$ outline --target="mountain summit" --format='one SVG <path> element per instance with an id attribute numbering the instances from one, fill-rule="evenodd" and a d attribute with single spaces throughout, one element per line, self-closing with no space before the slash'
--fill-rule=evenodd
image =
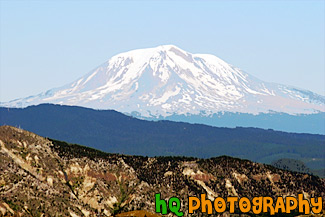
<path id="1" fill-rule="evenodd" d="M 172 45 L 165 45 L 152 48 L 134 50 L 116 55 L 84 76 L 69 84 L 59 88 L 55 88 L 35 96 L 15 100 L 5 103 L 1 103 L 2 106 L 11 107 L 24 107 L 44 103 L 50 103 L 82 106 L 99 109 L 112 109 L 127 113 L 136 112 L 144 117 L 164 117 L 172 115 L 201 114 L 207 115 L 222 112 L 235 112 L 255 114 L 262 113 L 267 113 L 271 111 L 292 114 L 305 114 L 321 112 L 325 112 L 325 97 L 311 92 L 283 85 L 265 82 L 260 80 L 212 55 L 206 54 L 192 54 Z"/>

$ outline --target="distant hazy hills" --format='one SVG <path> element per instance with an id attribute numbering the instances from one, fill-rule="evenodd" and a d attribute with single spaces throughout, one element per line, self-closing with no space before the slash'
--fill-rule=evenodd
<path id="1" fill-rule="evenodd" d="M 268 128 L 294 132 L 305 132 L 325 134 L 324 122 L 325 118 L 325 97 L 309 91 L 285 85 L 266 82 L 255 77 L 213 55 L 207 54 L 192 54 L 173 45 L 165 45 L 152 48 L 140 49 L 118 54 L 86 74 L 72 82 L 61 87 L 51 89 L 37 95 L 14 100 L 7 102 L 0 102 L 0 106 L 9 107 L 24 107 L 46 103 L 80 106 L 97 109 L 111 109 L 128 114 L 134 114 L 145 119 L 162 119 L 179 120 L 225 127 L 243 126 Z M 239 119 L 241 123 L 233 124 L 228 120 Z M 308 116 L 311 114 L 323 114 L 320 116 Z"/>
<path id="2" fill-rule="evenodd" d="M 95 110 L 81 107 L 45 104 L 22 109 L 0 108 L 0 124 L 16 126 L 36 133 L 42 136 L 85 145 L 108 152 L 125 154 L 155 156 L 177 155 L 199 157 L 205 158 L 226 155 L 268 163 L 281 158 L 292 158 L 302 160 L 309 167 L 315 169 L 325 168 L 325 135 L 288 133 L 254 128 L 220 128 L 203 125 L 178 122 L 164 121 L 155 122 L 136 119 L 115 111 L 107 110 Z"/>

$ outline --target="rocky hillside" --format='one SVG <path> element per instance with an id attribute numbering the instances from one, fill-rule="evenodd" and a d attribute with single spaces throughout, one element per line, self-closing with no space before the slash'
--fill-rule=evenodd
<path id="1" fill-rule="evenodd" d="M 279 196 L 303 194 L 307 197 L 321 196 L 325 199 L 325 180 L 311 175 L 291 172 L 260 164 L 249 161 L 226 157 L 203 159 L 179 157 L 161 157 L 155 158 L 109 154 L 85 147 L 47 139 L 26 131 L 8 126 L 1 126 L 0 134 L 0 215 L 11 216 L 108 216 L 116 215 L 121 216 L 155 216 L 155 193 L 161 193 L 162 198 L 179 197 L 182 202 L 181 209 L 187 217 L 187 196 L 198 196 L 202 193 L 207 194 L 208 198 L 234 196 L 251 198 L 255 196 L 271 196 L 275 198 Z M 199 217 L 203 213 L 197 213 Z"/>

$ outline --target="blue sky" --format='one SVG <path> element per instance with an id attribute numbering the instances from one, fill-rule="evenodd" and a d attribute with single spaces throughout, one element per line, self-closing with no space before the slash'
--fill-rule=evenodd
<path id="1" fill-rule="evenodd" d="M 325 15 L 325 1 L 176 1 L 74 1 L 11 1 L 1 0 L 0 57 L 0 102 L 37 94 L 54 87 L 58 87 L 75 80 L 116 54 L 133 49 L 151 47 L 166 44 L 173 44 L 192 53 L 206 53 L 213 54 L 255 76 L 266 81 L 287 84 L 311 90 L 325 96 Z"/>

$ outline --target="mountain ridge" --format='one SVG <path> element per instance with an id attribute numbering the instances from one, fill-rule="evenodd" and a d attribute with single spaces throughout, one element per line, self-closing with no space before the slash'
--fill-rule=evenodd
<path id="1" fill-rule="evenodd" d="M 0 215 L 9 216 L 51 216 L 55 213 L 60 216 L 127 216 L 124 212 L 150 214 L 155 214 L 155 193 L 160 193 L 165 199 L 175 196 L 180 198 L 182 210 L 185 216 L 191 216 L 188 212 L 188 196 L 195 196 L 199 197 L 201 193 L 207 194 L 208 198 L 223 197 L 246 197 L 250 199 L 257 196 L 270 197 L 274 200 L 278 197 L 293 196 L 302 193 L 307 200 L 313 197 L 322 197 L 324 206 L 325 180 L 312 175 L 287 171 L 275 168 L 271 166 L 225 156 L 207 159 L 203 159 L 180 157 L 151 157 L 131 156 L 106 153 L 79 145 L 44 138 L 33 133 L 9 126 L 0 126 Z M 212 213 L 216 216 L 237 216 L 242 214 L 237 206 L 235 214 L 231 214 L 227 211 L 223 213 Z M 274 216 L 298 216 L 297 210 L 293 210 L 290 214 L 280 213 Z M 245 216 L 268 216 L 268 213 L 257 215 L 249 211 Z M 198 210 L 194 215 L 206 216 Z M 171 212 L 167 216 L 174 216 Z M 323 209 L 320 215 L 325 214 Z"/>
<path id="2" fill-rule="evenodd" d="M 116 111 L 98 110 L 74 106 L 66 106 L 46 104 L 33 106 L 22 109 L 0 108 L 0 125 L 11 125 L 35 132 L 39 135 L 69 142 L 85 145 L 112 153 L 120 153 L 137 155 L 152 156 L 180 155 L 206 158 L 215 156 L 226 155 L 243 158 L 265 163 L 270 163 L 274 160 L 286 157 L 294 158 L 306 161 L 308 166 L 314 169 L 325 168 L 324 143 L 324 135 L 291 133 L 253 128 L 236 128 L 214 127 L 206 125 L 167 121 L 147 121 L 128 116 Z"/>
<path id="3" fill-rule="evenodd" d="M 44 103 L 50 103 L 81 106 L 98 109 L 112 109 L 126 113 L 138 112 L 144 117 L 156 118 L 160 116 L 167 117 L 173 115 L 200 114 L 202 110 L 207 115 L 222 112 L 239 112 L 252 114 L 267 113 L 271 111 L 293 114 L 308 114 L 320 112 L 325 112 L 325 97 L 309 91 L 273 83 L 264 82 L 229 64 L 217 57 L 209 54 L 191 54 L 171 44 L 154 48 L 140 49 L 115 55 L 106 62 L 75 81 L 62 87 L 51 89 L 41 94 L 0 104 L 0 106 L 11 107 L 25 107 L 29 105 Z"/>

